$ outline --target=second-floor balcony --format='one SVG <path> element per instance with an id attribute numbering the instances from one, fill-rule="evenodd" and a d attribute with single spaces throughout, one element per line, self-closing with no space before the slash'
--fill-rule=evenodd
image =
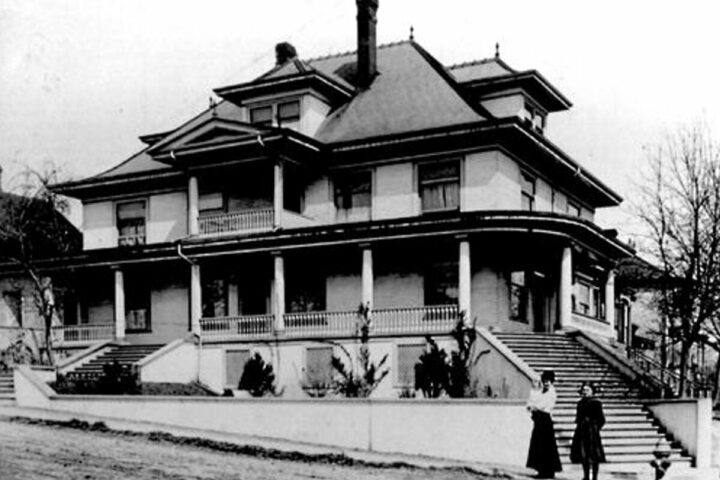
<path id="1" fill-rule="evenodd" d="M 281 328 L 276 324 L 275 316 L 271 314 L 260 315 L 201 318 L 200 323 L 202 337 L 206 341 L 247 340 L 260 340 L 274 337 L 291 338 L 342 338 L 359 336 L 362 323 L 357 311 L 339 311 L 335 312 L 319 311 L 313 312 L 288 313 L 283 316 L 283 324 Z M 460 318 L 458 307 L 454 305 L 429 306 L 383 309 L 374 310 L 371 314 L 369 332 L 371 336 L 383 335 L 432 334 L 447 334 L 454 328 Z"/>
<path id="2" fill-rule="evenodd" d="M 273 229 L 275 225 L 275 217 L 273 208 L 265 208 L 263 209 L 251 209 L 224 213 L 202 214 L 199 217 L 199 233 L 202 235 L 214 235 L 239 232 L 250 233 L 269 231 Z"/>

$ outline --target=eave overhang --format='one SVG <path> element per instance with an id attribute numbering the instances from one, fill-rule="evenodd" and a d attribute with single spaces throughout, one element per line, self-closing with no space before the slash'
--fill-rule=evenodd
<path id="1" fill-rule="evenodd" d="M 169 168 L 162 170 L 157 170 L 98 178 L 92 178 L 52 185 L 51 188 L 53 192 L 81 200 L 111 197 L 117 195 L 126 195 L 134 190 L 141 191 L 172 189 L 184 185 L 186 177 L 184 172 Z"/>
<path id="2" fill-rule="evenodd" d="M 326 98 L 334 105 L 348 100 L 353 96 L 354 92 L 328 76 L 318 71 L 310 71 L 289 76 L 257 80 L 251 82 L 217 88 L 213 90 L 218 96 L 238 105 L 251 98 L 307 89 L 315 91 Z"/>
<path id="3" fill-rule="evenodd" d="M 97 267 L 165 261 L 185 262 L 184 257 L 193 259 L 276 251 L 295 250 L 302 248 L 426 238 L 455 237 L 459 235 L 494 234 L 529 235 L 528 242 L 537 236 L 556 239 L 566 245 L 574 245 L 594 253 L 601 261 L 611 264 L 633 255 L 634 251 L 631 247 L 606 234 L 596 225 L 584 219 L 551 213 L 516 211 L 493 211 L 489 212 L 468 212 L 353 223 L 316 226 L 248 235 L 227 236 L 220 238 L 188 237 L 178 242 L 122 248 L 97 249 L 61 259 L 48 260 L 41 265 L 42 269 L 51 270 Z M 6 264 L 0 267 L 0 275 L 12 273 Z"/>
<path id="4" fill-rule="evenodd" d="M 538 72 L 533 70 L 495 77 L 491 77 L 465 82 L 461 84 L 472 96 L 480 100 L 485 96 L 495 93 L 519 88 L 540 104 L 540 106 L 549 112 L 555 112 L 569 109 L 573 105 L 565 96 Z"/>
<path id="5" fill-rule="evenodd" d="M 501 150 L 519 161 L 527 162 L 533 168 L 548 175 L 551 179 L 587 201 L 594 207 L 618 206 L 622 201 L 622 197 L 599 180 L 546 138 L 523 125 L 520 119 L 510 118 L 494 121 L 485 121 L 395 135 L 383 136 L 328 145 L 331 165 L 347 165 L 396 159 L 411 159 L 435 154 L 440 155 L 449 152 L 477 151 L 497 149 Z"/>

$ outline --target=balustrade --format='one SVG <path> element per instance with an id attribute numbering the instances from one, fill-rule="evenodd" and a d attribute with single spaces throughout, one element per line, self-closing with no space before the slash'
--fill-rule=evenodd
<path id="1" fill-rule="evenodd" d="M 221 340 L 243 338 L 259 338 L 271 336 L 273 332 L 274 319 L 274 315 L 266 314 L 268 315 L 234 316 L 203 318 L 200 319 L 201 332 L 204 339 Z"/>
<path id="2" fill-rule="evenodd" d="M 199 231 L 201 235 L 213 235 L 226 233 L 239 232 L 252 233 L 272 230 L 274 226 L 274 212 L 272 208 L 257 209 L 215 214 L 202 214 L 199 218 Z"/>
<path id="3" fill-rule="evenodd" d="M 114 339 L 115 325 L 112 323 L 106 323 L 104 324 L 95 324 L 73 325 L 56 326 L 52 327 L 52 333 L 53 343 L 57 346 L 66 346 L 70 344 L 76 344 L 91 343 L 97 341 Z"/>

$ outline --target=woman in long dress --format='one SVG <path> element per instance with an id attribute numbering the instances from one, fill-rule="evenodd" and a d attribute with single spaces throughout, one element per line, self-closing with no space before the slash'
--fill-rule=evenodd
<path id="1" fill-rule="evenodd" d="M 606 461 L 605 455 L 600 432 L 605 423 L 605 419 L 602 404 L 594 395 L 595 391 L 594 385 L 590 383 L 583 383 L 580 390 L 581 398 L 577 404 L 576 417 L 576 428 L 572 442 L 570 459 L 574 463 L 582 463 L 584 475 L 583 480 L 590 480 L 590 471 L 592 471 L 592 480 L 597 480 L 598 476 L 599 464 Z"/>
<path id="2" fill-rule="evenodd" d="M 542 390 L 531 396 L 527 406 L 531 413 L 534 424 L 531 436 L 527 462 L 527 467 L 537 470 L 538 474 L 536 478 L 553 479 L 556 473 L 562 470 L 556 441 L 553 421 L 551 415 L 555 405 L 557 396 L 554 388 L 555 374 L 551 371 L 544 371 L 541 377 Z"/>

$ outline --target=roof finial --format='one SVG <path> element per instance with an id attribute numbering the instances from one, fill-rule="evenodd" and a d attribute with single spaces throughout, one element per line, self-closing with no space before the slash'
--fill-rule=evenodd
<path id="1" fill-rule="evenodd" d="M 499 42 L 496 42 L 495 47 L 495 58 L 498 59 L 500 58 L 500 47 Z"/>
<path id="2" fill-rule="evenodd" d="M 410 32 L 409 39 L 410 41 L 414 41 L 414 28 L 411 24 L 410 28 Z"/>
<path id="3" fill-rule="evenodd" d="M 213 97 L 209 97 L 209 109 L 211 110 L 212 116 L 216 116 L 217 113 L 216 110 L 217 103 Z"/>

